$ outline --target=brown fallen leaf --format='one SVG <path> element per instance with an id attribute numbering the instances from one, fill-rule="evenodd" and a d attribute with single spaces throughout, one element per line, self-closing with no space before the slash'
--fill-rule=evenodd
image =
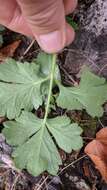
<path id="1" fill-rule="evenodd" d="M 100 130 L 96 135 L 96 139 L 90 142 L 85 148 L 85 152 L 92 160 L 96 166 L 96 167 L 100 172 L 104 180 L 107 182 L 107 128 L 104 128 Z"/>
<path id="2" fill-rule="evenodd" d="M 6 58 L 11 57 L 13 56 L 21 41 L 22 40 L 18 40 L 14 42 L 13 43 L 8 45 L 5 47 L 0 49 L 0 62 L 4 61 Z"/>

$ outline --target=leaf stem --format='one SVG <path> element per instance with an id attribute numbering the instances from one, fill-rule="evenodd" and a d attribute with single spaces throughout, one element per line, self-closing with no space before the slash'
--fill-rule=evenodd
<path id="1" fill-rule="evenodd" d="M 40 155 L 41 146 L 42 142 L 43 135 L 45 128 L 48 115 L 50 103 L 52 91 L 54 76 L 55 67 L 57 55 L 55 54 L 53 54 L 52 59 L 52 63 L 50 77 L 49 91 L 48 94 L 47 103 L 46 107 L 45 114 L 43 121 L 42 127 L 40 135 L 40 143 L 38 149 L 38 155 Z M 39 159 L 39 156 L 38 157 Z"/>
<path id="2" fill-rule="evenodd" d="M 49 90 L 47 102 L 45 114 L 43 123 L 45 124 L 48 116 L 49 106 L 50 106 L 50 102 L 52 91 L 54 76 L 55 67 L 57 55 L 55 54 L 53 54 L 52 59 L 52 66 L 50 75 L 50 79 Z"/>

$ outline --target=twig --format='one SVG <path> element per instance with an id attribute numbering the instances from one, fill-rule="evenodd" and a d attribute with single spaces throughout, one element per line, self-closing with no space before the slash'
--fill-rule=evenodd
<path id="1" fill-rule="evenodd" d="M 104 127 L 105 129 L 106 125 L 105 127 L 99 118 L 98 120 L 101 125 L 103 129 Z"/>
<path id="2" fill-rule="evenodd" d="M 29 55 L 26 54 L 24 57 L 24 58 L 28 58 L 26 57 L 30 56 L 35 53 L 39 53 L 40 52 L 40 48 L 38 48 L 38 49 L 29 53 Z M 22 56 L 22 58 L 23 58 L 23 57 Z"/>
<path id="3" fill-rule="evenodd" d="M 98 74 L 99 74 L 100 76 L 103 71 L 107 66 L 107 64 L 103 66 L 100 70 Z"/>
<path id="4" fill-rule="evenodd" d="M 38 190 L 40 190 L 42 187 L 46 182 L 48 178 L 48 175 L 41 184 L 37 189 Z"/>
<path id="5" fill-rule="evenodd" d="M 29 51 L 35 42 L 35 39 L 33 40 L 32 41 L 23 54 L 24 57 Z"/>
<path id="6" fill-rule="evenodd" d="M 74 86 L 78 86 L 78 83 L 74 80 L 72 76 L 68 74 L 66 70 L 62 67 L 60 65 L 61 69 L 62 71 L 63 69 L 63 71 L 69 79 L 70 79 Z"/>
<path id="7" fill-rule="evenodd" d="M 94 138 L 88 137 L 82 137 L 83 139 L 88 140 L 94 140 Z"/>
<path id="8" fill-rule="evenodd" d="M 65 170 L 71 166 L 72 166 L 82 159 L 88 156 L 86 155 L 85 155 L 81 157 L 69 164 L 62 169 L 58 174 L 59 175 Z"/>
<path id="9" fill-rule="evenodd" d="M 14 190 L 18 180 L 20 176 L 20 172 L 16 177 L 11 188 L 11 190 Z"/>
<path id="10" fill-rule="evenodd" d="M 48 187 L 46 181 L 45 182 L 45 186 L 46 190 L 48 190 Z M 47 175 L 47 177 L 48 177 L 48 176 Z"/>
<path id="11" fill-rule="evenodd" d="M 37 187 L 40 187 L 41 181 L 42 183 L 42 178 L 41 178 L 38 183 L 34 186 L 33 190 L 37 190 Z"/>

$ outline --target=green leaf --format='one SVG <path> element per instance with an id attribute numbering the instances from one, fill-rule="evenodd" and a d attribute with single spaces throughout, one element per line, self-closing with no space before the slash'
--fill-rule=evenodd
<path id="1" fill-rule="evenodd" d="M 40 69 L 41 73 L 42 73 L 47 76 L 48 75 L 49 75 L 51 71 L 52 59 L 52 55 L 51 54 L 47 54 L 43 52 L 41 53 L 39 53 L 37 57 L 36 62 L 40 65 Z M 55 73 L 54 77 L 57 79 L 59 79 L 60 74 L 59 76 L 59 70 L 57 64 L 55 66 Z"/>
<path id="2" fill-rule="evenodd" d="M 8 121 L 4 123 L 5 129 L 4 127 L 3 133 L 6 137 L 8 143 L 11 145 L 15 146 L 15 149 L 13 153 L 13 156 L 17 167 L 21 169 L 25 168 L 32 174 L 36 176 L 43 172 L 43 171 L 47 171 L 53 175 L 56 175 L 58 170 L 59 165 L 61 165 L 61 159 L 54 141 L 55 140 L 57 142 L 58 146 L 64 150 L 69 153 L 73 150 L 76 150 L 82 147 L 82 137 L 81 139 L 80 135 L 82 132 L 81 128 L 76 124 L 75 123 L 71 124 L 69 117 L 63 116 L 51 119 L 47 119 L 47 120 L 44 126 L 44 121 L 43 119 L 39 119 L 34 115 L 31 113 L 27 112 L 23 112 L 20 117 L 15 120 L 17 121 Z M 55 139 L 53 141 L 52 135 Z"/>
<path id="3" fill-rule="evenodd" d="M 31 64 L 26 62 L 24 63 L 17 62 L 14 60 L 10 59 L 4 64 L 0 64 L 0 81 L 1 79 L 0 86 L 0 115 L 2 116 L 6 115 L 9 119 L 12 119 L 16 117 L 20 114 L 21 110 L 24 109 L 29 111 L 33 109 L 33 107 L 37 109 L 42 103 L 43 101 L 42 96 L 43 98 L 43 94 L 41 92 L 41 87 L 44 83 L 45 86 L 45 81 L 47 81 L 49 80 L 49 76 L 42 76 L 44 75 L 40 72 L 40 68 L 38 64 L 32 63 Z"/>
<path id="4" fill-rule="evenodd" d="M 60 93 L 57 99 L 57 103 L 60 107 L 69 109 L 73 110 L 77 109 L 78 110 L 86 109 L 86 110 L 90 115 L 94 117 L 97 116 L 99 117 L 102 116 L 103 112 L 103 110 L 102 106 L 105 102 L 107 99 L 107 84 L 104 78 L 101 78 L 97 76 L 92 73 L 87 69 L 85 69 L 82 74 L 81 79 L 79 86 L 75 87 L 65 87 L 61 85 L 63 84 L 58 83 L 59 89 L 60 89 Z"/>
<path id="5" fill-rule="evenodd" d="M 41 67 L 41 72 L 45 74 L 46 75 L 48 75 L 50 73 L 51 69 L 52 58 L 51 54 L 47 54 L 42 52 L 43 53 L 39 53 L 37 57 L 36 61 Z"/>
<path id="6" fill-rule="evenodd" d="M 68 153 L 69 153 L 73 150 L 77 150 L 81 148 L 83 144 L 82 145 L 82 140 L 80 136 L 78 136 L 82 133 L 82 129 L 80 127 L 79 128 L 77 123 L 75 123 L 71 124 L 69 118 L 65 116 L 60 116 L 52 119 L 48 119 L 47 126 L 49 130 L 54 137 L 56 141 L 60 148 L 64 150 Z M 76 138 L 76 142 L 75 140 Z"/>
<path id="7" fill-rule="evenodd" d="M 70 16 L 66 16 L 66 20 L 70 26 L 71 25 L 73 27 L 75 31 L 79 29 L 78 25 Z"/>

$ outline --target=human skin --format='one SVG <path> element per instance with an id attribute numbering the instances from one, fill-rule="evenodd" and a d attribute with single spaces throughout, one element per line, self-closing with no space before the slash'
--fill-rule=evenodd
<path id="1" fill-rule="evenodd" d="M 66 23 L 65 19 L 65 15 L 72 12 L 75 8 L 77 5 L 77 0 L 0 0 L 0 24 L 1 24 L 12 30 L 35 38 L 42 49 L 48 53 L 54 53 L 59 51 L 65 46 L 69 44 L 73 41 L 75 34 L 73 29 Z"/>

